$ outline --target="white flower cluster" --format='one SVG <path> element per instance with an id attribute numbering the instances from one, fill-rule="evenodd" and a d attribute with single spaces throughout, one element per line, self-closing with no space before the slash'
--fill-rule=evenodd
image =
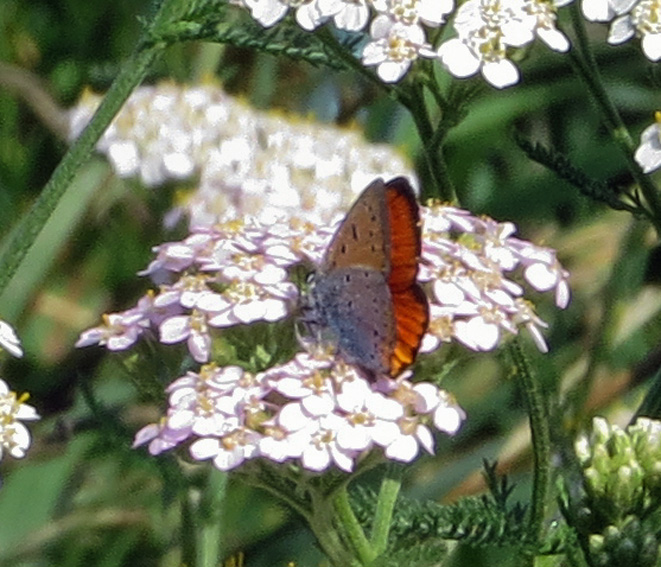
<path id="1" fill-rule="evenodd" d="M 661 57 L 661 6 L 656 0 L 583 0 L 582 5 L 583 14 L 590 21 L 611 22 L 608 38 L 609 44 L 621 44 L 635 36 L 641 38 L 641 46 L 646 57 L 652 61 L 658 61 Z"/>
<path id="2" fill-rule="evenodd" d="M 421 271 L 418 279 L 431 285 L 429 330 L 423 341 L 421 352 L 433 351 L 442 343 L 455 339 L 469 348 L 478 351 L 488 351 L 496 348 L 507 334 L 518 334 L 518 327 L 524 327 L 529 331 L 540 351 L 547 352 L 548 348 L 539 328 L 548 326 L 534 312 L 533 304 L 523 297 L 524 289 L 516 282 L 508 278 L 508 274 L 521 269 L 523 280 L 539 292 L 554 291 L 556 305 L 564 309 L 570 302 L 568 272 L 559 264 L 554 250 L 537 246 L 529 242 L 513 237 L 517 227 L 511 222 L 499 223 L 487 217 L 475 217 L 465 210 L 437 204 L 421 208 L 423 227 Z"/>
<path id="3" fill-rule="evenodd" d="M 333 222 L 345 203 L 352 201 L 361 189 L 377 176 L 413 175 L 411 167 L 401 155 L 386 144 L 368 144 L 358 131 L 256 110 L 224 92 L 216 85 L 184 86 L 161 84 L 136 89 L 97 145 L 97 149 L 106 155 L 116 173 L 123 177 L 139 176 L 146 186 L 157 186 L 166 182 L 198 177 L 198 185 L 167 218 L 172 224 L 183 214 L 189 215 L 189 226 L 199 227 L 251 215 L 266 223 L 297 215 L 317 224 Z M 74 139 L 88 122 L 101 100 L 100 96 L 88 94 L 69 112 L 70 134 Z"/>
<path id="4" fill-rule="evenodd" d="M 556 9 L 572 0 L 469 0 L 461 5 L 455 14 L 454 25 L 458 37 L 442 43 L 437 50 L 426 39 L 425 27 L 434 28 L 441 26 L 454 8 L 454 0 L 274 0 L 243 0 L 243 5 L 249 9 L 256 20 L 266 27 L 272 26 L 284 16 L 290 7 L 296 9 L 295 19 L 305 30 L 312 30 L 332 19 L 337 28 L 350 31 L 360 31 L 366 27 L 370 18 L 370 6 L 376 14 L 369 25 L 370 40 L 365 46 L 362 55 L 363 64 L 377 67 L 377 73 L 384 82 L 395 82 L 401 79 L 418 57 L 439 58 L 453 76 L 467 77 L 481 71 L 486 80 L 500 89 L 518 82 L 518 70 L 508 58 L 508 50 L 531 43 L 536 35 L 554 50 L 565 52 L 569 49 L 569 42 L 564 34 L 556 29 Z"/>
<path id="5" fill-rule="evenodd" d="M 553 50 L 564 52 L 569 51 L 570 43 L 566 36 L 556 28 L 557 8 L 568 4 L 571 0 L 469 0 L 460 6 L 455 16 L 454 27 L 457 33 L 457 38 L 451 39 L 441 45 L 438 52 L 442 62 L 453 75 L 459 77 L 468 77 L 480 71 L 484 78 L 495 87 L 502 88 L 513 85 L 519 81 L 519 71 L 512 61 L 508 58 L 511 48 L 521 47 L 530 43 L 537 36 Z"/>
<path id="6" fill-rule="evenodd" d="M 23 458 L 31 443 L 31 439 L 29 431 L 22 421 L 30 421 L 39 419 L 39 415 L 33 407 L 25 403 L 27 395 L 17 397 L 16 393 L 10 390 L 5 381 L 0 378 L 0 461 L 6 453 L 15 458 Z"/>
<path id="7" fill-rule="evenodd" d="M 429 383 L 414 384 L 403 378 L 371 385 L 354 369 L 323 353 L 301 353 L 288 363 L 254 375 L 234 366 L 219 368 L 212 364 L 203 366 L 199 373 L 190 372 L 168 386 L 169 408 L 166 415 L 159 423 L 146 426 L 136 434 L 134 446 L 149 443 L 149 451 L 155 455 L 185 442 L 190 442 L 190 455 L 197 460 L 211 459 L 219 470 L 229 470 L 252 458 L 263 457 L 276 462 L 296 459 L 309 471 L 322 471 L 334 466 L 350 473 L 360 456 L 376 446 L 383 448 L 386 458 L 410 463 L 418 454 L 420 446 L 432 454 L 434 443 L 429 425 L 452 435 L 458 430 L 465 414 L 448 393 Z"/>

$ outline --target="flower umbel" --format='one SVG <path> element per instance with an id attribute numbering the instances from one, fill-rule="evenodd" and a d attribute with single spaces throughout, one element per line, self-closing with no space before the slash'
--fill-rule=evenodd
<path id="1" fill-rule="evenodd" d="M 321 471 L 335 466 L 349 473 L 363 453 L 380 446 L 387 458 L 407 462 L 416 458 L 420 444 L 427 452 L 434 452 L 430 426 L 454 435 L 466 415 L 449 394 L 428 383 L 413 384 L 403 377 L 385 384 L 371 384 L 355 369 L 326 354 L 300 353 L 287 364 L 275 366 L 264 372 L 252 374 L 235 366 L 219 368 L 214 365 L 204 365 L 199 373 L 190 372 L 169 385 L 169 408 L 161 423 L 146 426 L 136 435 L 135 446 L 149 443 L 150 453 L 157 454 L 184 442 L 191 442 L 190 453 L 195 460 L 213 459 L 214 466 L 222 470 L 229 470 L 252 458 L 262 457 L 278 462 L 296 459 L 308 470 Z"/>
<path id="2" fill-rule="evenodd" d="M 518 334 L 518 328 L 523 326 L 529 331 L 540 350 L 545 353 L 548 349 L 540 330 L 547 325 L 535 314 L 532 302 L 523 298 L 524 288 L 510 278 L 510 274 L 519 268 L 523 280 L 538 291 L 554 290 L 557 307 L 566 308 L 570 299 L 568 273 L 558 262 L 554 251 L 513 237 L 516 227 L 511 223 L 499 223 L 491 219 L 475 217 L 467 211 L 437 204 L 421 208 L 423 223 L 423 242 L 420 280 L 428 282 L 431 287 L 430 312 L 430 327 L 422 346 L 422 352 L 429 352 L 439 347 L 441 343 L 456 340 L 473 350 L 486 351 L 496 348 L 507 334 Z"/>
<path id="3" fill-rule="evenodd" d="M 286 223 L 293 217 L 321 226 L 330 224 L 367 183 L 377 176 L 414 175 L 412 169 L 403 156 L 386 144 L 368 144 L 358 130 L 337 127 L 280 113 L 260 111 L 227 94 L 216 84 L 185 86 L 163 83 L 155 86 L 141 87 L 135 90 L 97 145 L 97 150 L 106 155 L 116 174 L 122 177 L 137 177 L 148 187 L 200 177 L 196 190 L 181 194 L 175 207 L 166 216 L 165 222 L 169 227 L 185 216 L 191 228 L 197 229 L 251 216 L 266 224 Z M 90 119 L 102 97 L 88 93 L 69 111 L 70 137 L 75 138 Z M 184 251 L 173 250 L 173 259 Z"/>

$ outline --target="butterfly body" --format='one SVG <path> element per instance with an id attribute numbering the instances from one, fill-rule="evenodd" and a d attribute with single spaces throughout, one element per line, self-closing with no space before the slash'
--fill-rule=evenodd
<path id="1" fill-rule="evenodd" d="M 319 270 L 315 275 L 310 294 L 310 307 L 312 314 L 308 320 L 319 330 L 319 334 L 331 341 L 346 360 L 361 367 L 371 376 L 387 375 L 394 376 L 413 362 L 428 324 L 428 309 L 426 296 L 416 281 L 421 242 L 418 206 L 412 189 L 404 178 L 396 178 L 387 182 L 377 179 L 364 190 L 340 225 L 327 250 Z"/>

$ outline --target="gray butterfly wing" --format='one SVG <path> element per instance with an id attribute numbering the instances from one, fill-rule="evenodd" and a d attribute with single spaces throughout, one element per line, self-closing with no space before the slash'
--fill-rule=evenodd
<path id="1" fill-rule="evenodd" d="M 329 331 L 331 339 L 347 362 L 354 363 L 375 374 L 388 374 L 390 367 L 390 360 L 396 339 L 395 323 L 391 295 L 385 275 L 379 271 L 367 268 L 337 268 L 330 273 L 317 275 L 311 292 L 313 305 L 318 317 L 318 324 Z"/>

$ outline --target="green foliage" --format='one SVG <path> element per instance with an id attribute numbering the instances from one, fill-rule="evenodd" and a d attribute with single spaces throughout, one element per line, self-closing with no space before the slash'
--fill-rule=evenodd
<path id="1" fill-rule="evenodd" d="M 598 202 L 603 203 L 616 210 L 625 210 L 635 214 L 642 215 L 644 211 L 640 206 L 639 197 L 634 193 L 627 193 L 626 189 L 603 181 L 599 181 L 591 178 L 573 164 L 569 158 L 551 147 L 536 143 L 523 136 L 520 132 L 515 132 L 515 138 L 516 142 L 529 158 L 553 171 L 558 177 L 572 184 L 584 195 Z M 630 202 L 623 201 L 622 196 L 627 197 Z"/>
<path id="2" fill-rule="evenodd" d="M 491 491 L 489 495 L 463 498 L 455 504 L 442 505 L 427 501 L 422 502 L 402 497 L 398 499 L 390 531 L 390 542 L 388 555 L 396 553 L 404 557 L 407 551 L 414 550 L 432 557 L 443 548 L 442 540 L 455 540 L 470 546 L 485 546 L 520 547 L 528 541 L 528 525 L 526 519 L 526 508 L 519 503 L 510 504 L 509 499 L 514 487 L 509 484 L 506 477 L 496 478 L 494 465 L 485 464 L 485 473 Z M 374 514 L 376 494 L 364 488 L 356 488 L 352 494 L 355 512 L 361 524 L 369 527 Z"/>

